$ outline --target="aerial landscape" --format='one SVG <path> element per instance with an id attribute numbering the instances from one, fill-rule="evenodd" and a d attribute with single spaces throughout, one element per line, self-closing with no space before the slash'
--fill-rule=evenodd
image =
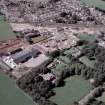
<path id="1" fill-rule="evenodd" d="M 0 0 L 0 105 L 105 105 L 105 0 Z"/>

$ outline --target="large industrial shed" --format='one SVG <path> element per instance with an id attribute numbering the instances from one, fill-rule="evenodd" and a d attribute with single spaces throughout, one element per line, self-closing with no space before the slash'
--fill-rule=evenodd
<path id="1" fill-rule="evenodd" d="M 34 48 L 30 49 L 27 49 L 23 50 L 20 52 L 12 55 L 12 57 L 15 63 L 20 63 L 24 62 L 33 57 L 33 58 L 37 57 L 40 53 L 40 51 Z"/>

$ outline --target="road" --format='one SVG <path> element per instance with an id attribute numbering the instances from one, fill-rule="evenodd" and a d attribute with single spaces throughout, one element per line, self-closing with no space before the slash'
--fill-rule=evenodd
<path id="1" fill-rule="evenodd" d="M 105 25 L 92 25 L 88 26 L 84 24 L 71 24 L 57 23 L 47 23 L 45 24 L 41 25 L 43 24 L 39 25 L 38 26 L 45 27 L 53 27 L 51 28 L 56 27 L 68 27 L 81 28 L 88 28 L 99 29 L 97 30 L 102 29 L 104 29 L 105 31 Z M 37 25 L 35 25 L 33 26 L 37 26 Z"/>

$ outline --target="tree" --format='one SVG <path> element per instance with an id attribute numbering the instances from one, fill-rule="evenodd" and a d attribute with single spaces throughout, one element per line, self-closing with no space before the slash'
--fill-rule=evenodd
<path id="1" fill-rule="evenodd" d="M 53 86 L 52 83 L 48 81 L 46 81 L 40 76 L 39 75 L 40 73 L 44 73 L 45 72 L 47 68 L 43 68 L 43 66 L 42 66 L 39 68 L 33 69 L 32 71 L 27 74 L 26 74 L 20 78 L 17 82 L 18 86 L 31 96 L 34 101 L 38 103 L 41 103 L 41 105 L 55 105 L 55 104 L 47 100 L 46 99 L 50 97 L 52 94 L 53 96 L 53 91 L 50 90 L 54 87 Z M 44 100 L 42 103 L 42 99 Z"/>

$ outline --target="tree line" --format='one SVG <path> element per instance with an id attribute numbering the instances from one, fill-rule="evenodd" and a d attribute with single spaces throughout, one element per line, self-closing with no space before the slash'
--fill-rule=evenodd
<path id="1" fill-rule="evenodd" d="M 40 105 L 56 105 L 56 104 L 48 100 L 48 98 L 52 96 L 53 94 L 54 96 L 54 93 L 51 89 L 53 88 L 53 84 L 51 82 L 47 81 L 46 81 L 40 76 L 39 75 L 40 73 L 44 73 L 48 72 L 48 69 L 42 66 L 43 67 L 33 69 L 32 71 L 27 74 L 26 74 L 20 78 L 17 82 L 18 86 L 25 92 L 31 96 L 34 101 Z"/>

